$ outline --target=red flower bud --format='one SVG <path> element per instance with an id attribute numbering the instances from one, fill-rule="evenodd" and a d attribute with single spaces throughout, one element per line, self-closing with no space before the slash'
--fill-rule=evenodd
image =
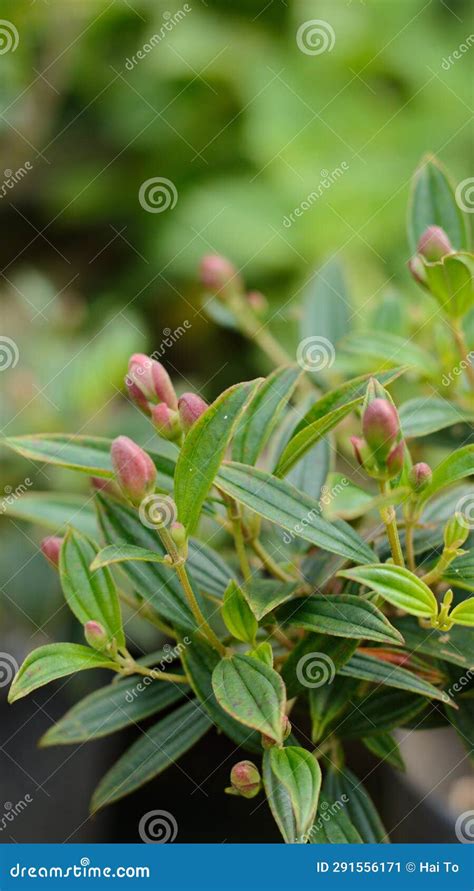
<path id="1" fill-rule="evenodd" d="M 193 393 L 185 393 L 180 398 L 178 402 L 178 409 L 182 427 L 185 433 L 187 433 L 196 420 L 199 418 L 208 407 L 206 402 L 199 396 Z"/>
<path id="2" fill-rule="evenodd" d="M 63 538 L 55 536 L 50 536 L 43 539 L 41 543 L 41 549 L 44 555 L 53 566 L 57 568 L 58 566 L 61 547 L 63 542 Z"/>
<path id="3" fill-rule="evenodd" d="M 232 789 L 235 793 L 249 799 L 254 798 L 259 792 L 261 788 L 261 778 L 258 769 L 252 761 L 244 760 L 234 765 L 231 771 L 230 778 Z"/>
<path id="4" fill-rule="evenodd" d="M 391 402 L 382 398 L 374 398 L 367 406 L 364 412 L 362 422 L 362 427 L 365 438 L 368 444 L 378 459 L 384 459 L 390 450 L 399 433 L 399 423 L 397 411 Z"/>
<path id="5" fill-rule="evenodd" d="M 154 491 L 157 472 L 154 464 L 149 456 L 134 442 L 126 436 L 120 436 L 113 441 L 111 448 L 111 458 L 117 481 L 123 493 L 132 504 L 139 506 L 144 497 Z"/>
<path id="6" fill-rule="evenodd" d="M 440 226 L 429 226 L 420 237 L 417 248 L 418 252 L 429 262 L 435 262 L 441 260 L 445 255 L 453 252 L 453 248 L 449 239 L 445 231 Z"/>
<path id="7" fill-rule="evenodd" d="M 163 438 L 173 441 L 180 438 L 181 432 L 181 428 L 180 419 L 177 411 L 171 410 L 164 402 L 152 407 L 151 412 L 151 417 L 154 428 Z"/>
<path id="8" fill-rule="evenodd" d="M 177 401 L 175 392 L 168 373 L 161 363 L 143 354 L 133 354 L 129 361 L 129 368 L 126 380 L 130 392 L 130 385 L 135 385 L 147 401 L 154 403 L 158 402 L 164 402 L 172 409 L 177 409 Z"/>
<path id="9" fill-rule="evenodd" d="M 421 462 L 414 465 L 411 469 L 409 475 L 409 481 L 414 491 L 418 493 L 424 490 L 430 483 L 432 479 L 432 471 L 428 464 Z"/>
<path id="10" fill-rule="evenodd" d="M 391 450 L 388 455 L 386 461 L 386 465 L 389 476 L 389 478 L 393 478 L 399 474 L 403 468 L 404 458 L 405 444 L 403 440 L 400 440 Z"/>
<path id="11" fill-rule="evenodd" d="M 84 635 L 87 643 L 93 648 L 97 650 L 102 650 L 106 648 L 108 642 L 107 633 L 101 624 L 93 619 L 84 624 Z"/>
<path id="12" fill-rule="evenodd" d="M 199 273 L 200 279 L 205 288 L 215 293 L 221 292 L 221 296 L 225 296 L 225 292 L 230 290 L 238 292 L 242 290 L 242 283 L 235 267 L 230 261 L 219 255 L 206 255 L 201 261 Z"/>

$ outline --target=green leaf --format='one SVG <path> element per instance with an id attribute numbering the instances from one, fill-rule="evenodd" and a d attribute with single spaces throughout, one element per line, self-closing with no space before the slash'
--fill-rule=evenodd
<path id="1" fill-rule="evenodd" d="M 329 800 L 334 802 L 338 801 L 342 803 L 345 811 L 351 822 L 359 833 L 364 843 L 369 844 L 387 843 L 389 841 L 386 831 L 376 810 L 368 794 L 359 780 L 349 769 L 337 770 L 330 768 L 326 777 L 324 788 L 325 795 Z"/>
<path id="2" fill-rule="evenodd" d="M 46 492 L 25 493 L 8 504 L 5 498 L 5 512 L 7 516 L 12 516 L 22 520 L 38 524 L 52 530 L 57 534 L 65 533 L 66 528 L 70 526 L 91 537 L 97 537 L 97 523 L 94 509 L 90 502 L 90 498 L 78 495 L 61 494 Z"/>
<path id="3" fill-rule="evenodd" d="M 433 593 L 423 581 L 406 568 L 387 563 L 356 567 L 339 572 L 338 575 L 350 579 L 370 588 L 394 606 L 416 616 L 430 618 L 438 614 L 438 603 Z"/>
<path id="4" fill-rule="evenodd" d="M 358 684 L 354 679 L 342 677 L 338 673 L 331 683 L 326 683 L 309 690 L 309 701 L 312 726 L 312 741 L 317 744 L 326 733 L 327 729 L 350 704 L 353 695 Z"/>
<path id="5" fill-rule="evenodd" d="M 302 372 L 298 366 L 282 366 L 271 373 L 256 391 L 250 401 L 234 436 L 232 451 L 233 460 L 246 464 L 254 465 L 260 453 L 270 437 L 283 410 L 292 394 Z"/>
<path id="6" fill-rule="evenodd" d="M 392 488 L 388 494 L 374 496 L 348 480 L 343 474 L 334 473 L 329 475 L 327 482 L 327 495 L 321 498 L 324 515 L 329 520 L 341 519 L 352 520 L 364 515 L 372 510 L 403 502 L 411 490 L 407 487 Z"/>
<path id="7" fill-rule="evenodd" d="M 223 465 L 216 480 L 216 486 L 251 510 L 290 532 L 294 536 L 302 538 L 330 552 L 339 554 L 357 562 L 371 562 L 374 556 L 373 552 L 350 526 L 341 521 L 331 524 L 322 517 L 318 503 L 293 487 L 288 481 L 281 480 L 263 471 L 243 465 L 230 462 Z"/>
<path id="8" fill-rule="evenodd" d="M 374 362 L 378 362 L 381 368 L 396 367 L 402 360 L 405 365 L 416 369 L 423 378 L 429 377 L 433 378 L 440 377 L 437 365 L 431 354 L 416 344 L 413 340 L 385 331 L 375 331 L 367 330 L 363 332 L 355 332 L 347 337 L 341 344 L 341 348 L 350 353 L 362 358 L 365 365 L 370 367 Z"/>
<path id="9" fill-rule="evenodd" d="M 322 679 L 330 680 L 331 676 L 349 659 L 358 645 L 359 641 L 325 634 L 309 633 L 298 643 L 289 654 L 282 668 L 282 677 L 287 689 L 287 696 L 291 698 L 309 690 Z M 324 687 L 332 687 L 328 682 Z"/>
<path id="10" fill-rule="evenodd" d="M 310 831 L 309 836 L 309 843 L 314 844 L 361 844 L 363 840 L 347 814 L 341 802 L 337 801 L 332 801 L 321 792 L 319 803 L 319 807 L 316 821 Z"/>
<path id="11" fill-rule="evenodd" d="M 372 656 L 356 652 L 352 657 L 340 670 L 341 675 L 365 680 L 378 685 L 382 684 L 411 692 L 447 703 L 453 704 L 448 694 L 442 691 L 414 673 L 396 665 L 391 664 Z"/>
<path id="12" fill-rule="evenodd" d="M 89 475 L 110 478 L 114 476 L 110 455 L 112 440 L 100 437 L 78 436 L 67 434 L 40 434 L 5 438 L 1 440 L 3 444 L 29 459 L 84 472 Z M 173 459 L 148 451 L 160 474 L 172 479 L 174 471 L 174 463 Z"/>
<path id="13" fill-rule="evenodd" d="M 421 437 L 457 424 L 470 423 L 474 420 L 474 414 L 463 411 L 459 406 L 444 399 L 419 397 L 410 400 L 402 404 L 399 409 L 399 414 L 402 430 L 405 437 Z"/>
<path id="14" fill-rule="evenodd" d="M 212 684 L 215 696 L 221 707 L 237 721 L 262 733 L 281 744 L 283 739 L 283 720 L 286 700 L 284 684 L 276 671 L 247 656 L 236 655 L 222 659 L 213 671 Z"/>
<path id="15" fill-rule="evenodd" d="M 252 650 L 248 651 L 246 655 L 262 662 L 271 668 L 273 667 L 273 652 L 271 644 L 267 641 L 263 641 L 256 647 Z"/>
<path id="16" fill-rule="evenodd" d="M 322 595 L 311 595 L 307 597 L 300 597 L 280 607 L 277 612 L 277 622 L 340 637 L 357 638 L 395 643 L 403 643 L 403 638 L 378 608 L 369 601 L 353 595 L 326 596 Z"/>
<path id="17" fill-rule="evenodd" d="M 305 289 L 303 297 L 303 313 L 300 326 L 300 333 L 301 339 L 314 335 L 326 338 L 335 346 L 338 342 L 347 332 L 352 314 L 351 301 L 346 282 L 342 265 L 337 259 L 331 259 L 322 266 L 315 274 Z"/>
<path id="18" fill-rule="evenodd" d="M 191 646 L 187 646 L 181 653 L 180 656 L 193 689 L 205 710 L 215 725 L 234 741 L 237 745 L 247 749 L 253 753 L 261 753 L 260 735 L 254 730 L 250 730 L 229 715 L 219 704 L 214 694 L 212 683 L 212 673 L 219 663 L 219 656 L 211 647 L 194 637 Z"/>
<path id="19" fill-rule="evenodd" d="M 221 613 L 227 628 L 236 639 L 254 646 L 255 642 L 255 638 L 258 628 L 258 624 L 255 617 L 243 595 L 242 591 L 234 580 L 231 580 L 225 592 L 223 605 L 221 608 Z"/>
<path id="20" fill-rule="evenodd" d="M 385 761 L 392 765 L 395 769 L 402 771 L 406 769 L 399 747 L 394 737 L 389 732 L 381 733 L 375 736 L 367 736 L 362 738 L 362 741 L 368 750 L 372 752 L 381 762 Z"/>
<path id="21" fill-rule="evenodd" d="M 384 688 L 372 690 L 352 699 L 350 711 L 338 722 L 337 733 L 341 738 L 355 738 L 382 733 L 403 726 L 424 710 L 426 701 L 424 697 L 400 691 L 392 688 Z"/>
<path id="22" fill-rule="evenodd" d="M 430 155 L 424 158 L 414 177 L 409 210 L 408 230 L 411 250 L 415 252 L 420 237 L 429 226 L 434 225 L 442 227 L 446 232 L 454 248 L 459 249 L 468 247 L 468 243 L 464 218 L 458 205 L 450 182 L 443 168 L 435 157 Z"/>
<path id="23" fill-rule="evenodd" d="M 471 309 L 474 304 L 473 265 L 471 256 L 467 254 L 448 254 L 439 261 L 432 263 L 425 263 L 424 267 L 429 290 L 436 299 L 444 312 L 450 319 L 460 319 Z"/>
<path id="24" fill-rule="evenodd" d="M 95 546 L 77 531 L 69 530 L 65 538 L 60 552 L 59 569 L 61 584 L 65 598 L 71 610 L 82 625 L 91 620 L 95 620 L 103 626 L 110 640 L 115 639 L 118 647 L 124 647 L 125 643 L 119 599 L 112 577 L 108 569 L 102 568 L 92 572 L 89 568 L 97 553 Z"/>
<path id="25" fill-rule="evenodd" d="M 94 793 L 91 804 L 91 809 L 93 813 L 105 806 L 126 796 L 158 775 L 175 762 L 205 734 L 212 724 L 199 703 L 189 702 L 182 706 L 150 728 L 124 753 L 103 778 Z"/>
<path id="26" fill-rule="evenodd" d="M 187 435 L 176 465 L 174 494 L 179 519 L 184 525 L 189 533 L 193 532 L 197 524 L 204 501 L 211 487 L 239 418 L 247 402 L 254 393 L 259 380 L 237 384 L 225 391 L 218 398 L 196 421 Z"/>
<path id="27" fill-rule="evenodd" d="M 188 554 L 187 565 L 198 588 L 204 592 L 219 599 L 223 598 L 224 592 L 233 573 L 232 569 L 228 566 L 219 553 L 208 545 L 191 537 L 188 542 Z"/>
<path id="28" fill-rule="evenodd" d="M 262 774 L 266 796 L 273 816 L 286 844 L 292 844 L 297 843 L 298 836 L 294 811 L 292 805 L 290 796 L 287 790 L 274 773 L 271 766 L 270 750 L 264 750 L 262 766 Z"/>
<path id="29" fill-rule="evenodd" d="M 474 590 L 474 548 L 468 553 L 456 558 L 443 573 L 443 580 L 450 585 L 470 591 Z"/>
<path id="30" fill-rule="evenodd" d="M 414 652 L 428 655 L 440 660 L 467 668 L 474 667 L 474 657 L 471 633 L 460 628 L 452 628 L 448 633 L 439 631 L 431 628 L 427 629 L 420 627 L 417 621 L 409 616 L 393 618 L 393 623 L 403 636 L 406 648 Z"/>
<path id="31" fill-rule="evenodd" d="M 318 802 L 321 783 L 321 771 L 318 763 L 313 755 L 309 751 L 297 746 L 287 746 L 283 748 L 274 747 L 270 749 L 270 764 L 273 773 L 286 790 L 290 799 L 295 818 L 297 837 L 300 842 L 304 842 L 315 817 Z"/>
<path id="32" fill-rule="evenodd" d="M 272 579 L 252 578 L 244 584 L 242 591 L 255 617 L 259 621 L 274 609 L 282 603 L 290 599 L 293 595 L 301 586 L 299 582 L 283 582 Z"/>
<path id="33" fill-rule="evenodd" d="M 33 651 L 27 656 L 14 679 L 9 692 L 8 701 L 13 702 L 56 679 L 72 674 L 78 671 L 95 668 L 110 668 L 116 670 L 117 665 L 101 653 L 83 645 L 68 643 L 55 643 L 40 647 Z"/>
<path id="34" fill-rule="evenodd" d="M 468 445 L 451 453 L 438 465 L 434 471 L 431 483 L 421 494 L 420 501 L 425 502 L 438 492 L 450 485 L 458 481 L 474 474 L 474 445 Z"/>
<path id="35" fill-rule="evenodd" d="M 449 615 L 449 619 L 453 621 L 455 624 L 470 627 L 474 627 L 474 597 L 471 597 L 460 603 L 452 609 Z"/>
<path id="36" fill-rule="evenodd" d="M 124 727 L 138 722 L 161 711 L 181 699 L 189 689 L 184 685 L 144 678 L 135 675 L 97 690 L 86 697 L 74 706 L 55 724 L 47 731 L 40 741 L 40 746 L 63 745 L 89 741 L 112 733 Z"/>
<path id="37" fill-rule="evenodd" d="M 139 562 L 154 562 L 162 564 L 166 562 L 164 556 L 150 550 L 134 545 L 109 545 L 98 552 L 90 566 L 92 571 L 114 564 L 119 563 L 132 561 Z"/>

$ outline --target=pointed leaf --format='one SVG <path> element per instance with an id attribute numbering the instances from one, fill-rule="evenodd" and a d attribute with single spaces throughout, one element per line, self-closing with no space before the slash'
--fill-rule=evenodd
<path id="1" fill-rule="evenodd" d="M 458 481 L 474 474 L 474 445 L 468 445 L 448 455 L 434 470 L 432 480 L 430 484 L 421 494 L 420 501 L 425 502 L 438 492 L 448 486 Z"/>
<path id="2" fill-rule="evenodd" d="M 352 698 L 350 710 L 337 723 L 337 735 L 343 738 L 354 738 L 386 732 L 409 723 L 424 710 L 426 701 L 424 697 L 408 693 L 391 688 L 380 688 Z"/>
<path id="3" fill-rule="evenodd" d="M 311 596 L 297 598 L 278 608 L 277 619 L 281 623 L 340 637 L 361 638 L 400 644 L 404 639 L 378 608 L 371 602 L 352 595 L 327 596 L 323 595 L 309 595 Z"/>
<path id="4" fill-rule="evenodd" d="M 270 749 L 270 762 L 272 771 L 285 788 L 289 796 L 295 817 L 297 835 L 300 841 L 304 841 L 314 821 L 317 807 L 321 783 L 321 771 L 317 760 L 309 751 L 297 746 L 287 746 L 283 748 L 274 747 Z"/>
<path id="5" fill-rule="evenodd" d="M 362 332 L 355 332 L 345 338 L 341 345 L 344 350 L 361 358 L 365 367 L 371 366 L 377 361 L 382 368 L 399 365 L 402 360 L 405 365 L 416 369 L 423 378 L 429 377 L 435 378 L 439 375 L 437 364 L 431 354 L 416 344 L 413 340 L 385 331 L 377 331 L 370 330 Z"/>
<path id="6" fill-rule="evenodd" d="M 290 599 L 293 595 L 301 586 L 299 582 L 282 582 L 272 579 L 252 578 L 244 584 L 242 591 L 255 617 L 259 621 L 274 609 L 282 603 Z"/>
<path id="7" fill-rule="evenodd" d="M 164 556 L 150 550 L 134 545 L 109 545 L 98 552 L 90 566 L 92 571 L 108 566 L 112 564 L 132 561 L 139 562 L 147 562 L 166 563 Z"/>
<path id="8" fill-rule="evenodd" d="M 324 786 L 324 791 L 327 798 L 332 802 L 340 801 L 353 825 L 361 836 L 364 843 L 369 844 L 387 843 L 389 840 L 385 829 L 370 797 L 357 777 L 348 769 L 337 771 L 332 768 L 328 772 Z"/>
<path id="9" fill-rule="evenodd" d="M 342 264 L 336 259 L 330 259 L 314 275 L 312 279 L 306 287 L 303 297 L 303 314 L 300 327 L 300 334 L 302 338 L 314 335 L 325 337 L 335 346 L 341 338 L 347 332 L 352 314 L 351 299 L 349 294 Z"/>
<path id="10" fill-rule="evenodd" d="M 425 654 L 440 660 L 467 668 L 474 668 L 474 656 L 471 633 L 460 628 L 453 627 L 448 633 L 431 628 L 421 628 L 417 621 L 409 616 L 392 618 L 393 623 L 403 636 L 406 648 L 418 654 Z"/>
<path id="11" fill-rule="evenodd" d="M 260 453 L 267 442 L 278 420 L 281 413 L 291 396 L 302 370 L 297 366 L 282 366 L 271 373 L 256 391 L 250 401 L 235 434 L 232 449 L 232 456 L 233 460 L 246 464 L 254 465 Z"/>
<path id="12" fill-rule="evenodd" d="M 95 668 L 110 668 L 116 670 L 116 664 L 102 654 L 86 646 L 68 643 L 55 643 L 43 646 L 33 651 L 27 656 L 14 679 L 9 692 L 8 701 L 13 702 L 56 679 L 72 674 L 78 671 Z"/>
<path id="13" fill-rule="evenodd" d="M 435 156 L 427 156 L 415 173 L 409 210 L 409 237 L 411 250 L 415 252 L 420 237 L 429 226 L 434 225 L 439 226 L 445 230 L 454 248 L 461 249 L 468 247 L 465 222 L 462 212 L 457 203 L 453 189 L 444 169 Z"/>
<path id="14" fill-rule="evenodd" d="M 372 752 L 381 762 L 386 761 L 396 769 L 403 771 L 406 769 L 399 747 L 394 737 L 387 732 L 376 735 L 363 737 L 362 741 L 368 750 Z"/>
<path id="15" fill-rule="evenodd" d="M 453 702 L 446 693 L 412 672 L 396 665 L 391 664 L 375 657 L 356 652 L 346 664 L 339 671 L 340 675 L 362 679 L 380 685 L 385 685 L 405 690 L 450 704 Z"/>
<path id="16" fill-rule="evenodd" d="M 405 437 L 421 437 L 457 424 L 472 423 L 474 419 L 474 414 L 466 412 L 454 403 L 444 399 L 419 397 L 410 400 L 402 404 L 399 409 L 399 414 L 402 430 Z"/>
<path id="17" fill-rule="evenodd" d="M 257 730 L 279 743 L 283 740 L 283 721 L 286 698 L 284 685 L 279 675 L 272 669 L 248 656 L 235 655 L 221 660 L 213 671 L 212 684 L 215 696 L 221 707 L 240 723 Z"/>
<path id="18" fill-rule="evenodd" d="M 471 597 L 460 603 L 451 610 L 449 617 L 455 624 L 470 627 L 474 627 L 474 597 Z"/>
<path id="19" fill-rule="evenodd" d="M 374 564 L 366 566 L 355 567 L 348 570 L 340 571 L 338 575 L 351 579 L 373 590 L 394 606 L 416 616 L 428 618 L 436 616 L 438 612 L 438 603 L 433 593 L 423 581 L 406 568 L 390 564 Z"/>
<path id="20" fill-rule="evenodd" d="M 227 628 L 236 639 L 253 645 L 258 628 L 258 624 L 256 619 L 243 595 L 242 591 L 234 580 L 231 580 L 225 592 L 223 605 L 221 608 L 221 613 Z"/>
<path id="21" fill-rule="evenodd" d="M 272 814 L 284 839 L 285 843 L 290 844 L 297 843 L 297 839 L 298 835 L 294 811 L 292 805 L 290 796 L 287 790 L 272 770 L 271 763 L 270 750 L 265 750 L 263 756 L 262 773 L 265 791 Z"/>
<path id="22" fill-rule="evenodd" d="M 309 843 L 314 844 L 362 844 L 363 840 L 342 805 L 340 801 L 331 802 L 322 791 L 320 797 L 317 818 L 309 834 Z"/>
<path id="23" fill-rule="evenodd" d="M 5 503 L 5 514 L 29 522 L 38 524 L 52 530 L 57 534 L 64 533 L 69 526 L 76 529 L 91 537 L 97 537 L 97 523 L 95 513 L 88 497 L 68 494 L 61 494 L 49 492 L 27 492 L 15 499 L 9 504 Z"/>

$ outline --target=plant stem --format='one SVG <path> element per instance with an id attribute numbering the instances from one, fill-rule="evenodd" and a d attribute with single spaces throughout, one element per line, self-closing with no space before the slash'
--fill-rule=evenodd
<path id="1" fill-rule="evenodd" d="M 444 549 L 437 563 L 433 569 L 422 577 L 422 579 L 428 586 L 440 580 L 444 572 L 455 558 L 457 555 L 457 550 Z"/>
<path id="2" fill-rule="evenodd" d="M 391 506 L 380 509 L 380 515 L 385 525 L 393 559 L 395 564 L 404 567 L 405 565 L 403 554 L 401 547 L 397 526 L 395 509 Z M 380 491 L 384 495 L 388 495 L 390 491 L 390 487 L 388 481 L 380 481 Z"/>
<path id="3" fill-rule="evenodd" d="M 188 684 L 188 678 L 184 675 L 158 671 L 142 666 L 135 662 L 133 665 L 133 671 L 129 673 L 138 674 L 152 678 L 155 680 L 159 680 L 184 684 Z"/>
<path id="4" fill-rule="evenodd" d="M 175 570 L 183 589 L 189 606 L 198 625 L 198 629 L 204 634 L 211 646 L 215 649 L 222 655 L 226 655 L 226 649 L 209 625 L 202 613 L 189 580 L 184 563 L 184 558 L 180 555 L 172 538 L 167 529 L 164 527 L 158 530 L 161 539 L 172 561 L 171 565 Z"/>
<path id="5" fill-rule="evenodd" d="M 278 579 L 285 582 L 294 582 L 297 580 L 287 573 L 281 568 L 267 551 L 259 539 L 253 539 L 251 545 L 256 554 L 258 555 L 268 572 Z"/>
<path id="6" fill-rule="evenodd" d="M 413 522 L 407 521 L 405 533 L 406 537 L 406 546 L 407 560 L 409 568 L 412 572 L 416 572 L 416 565 L 414 549 L 414 542 L 413 540 L 415 524 Z"/>
<path id="7" fill-rule="evenodd" d="M 457 320 L 452 320 L 451 327 L 461 360 L 465 370 L 470 386 L 474 391 L 474 369 L 470 360 L 470 354 L 466 343 L 462 324 Z"/>

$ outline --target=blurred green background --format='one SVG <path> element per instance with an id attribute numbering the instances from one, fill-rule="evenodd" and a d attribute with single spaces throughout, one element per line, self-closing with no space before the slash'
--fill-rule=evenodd
<path id="1" fill-rule="evenodd" d="M 354 303 L 354 324 L 366 324 L 382 301 L 417 307 L 421 296 L 407 274 L 406 210 L 411 176 L 425 151 L 434 151 L 460 181 L 469 175 L 471 82 L 469 52 L 451 64 L 449 57 L 474 29 L 472 5 L 466 0 L 333 0 L 328 2 L 191 0 L 190 4 L 132 0 L 3 0 L 0 27 L 0 220 L 0 296 L 1 330 L 18 345 L 19 362 L 1 373 L 1 424 L 4 434 L 49 430 L 142 435 L 145 423 L 123 398 L 122 379 L 130 352 L 159 349 L 165 335 L 187 320 L 190 328 L 163 355 L 179 391 L 197 387 L 210 399 L 231 382 L 269 369 L 258 353 L 234 332 L 217 327 L 202 310 L 196 271 L 202 253 L 224 252 L 239 266 L 249 285 L 268 295 L 272 327 L 290 343 L 297 326 L 297 301 L 317 267 L 329 257 L 344 259 Z M 1 620 L 8 627 L 24 622 L 26 634 L 38 635 L 43 622 L 52 636 L 66 617 L 64 609 L 51 619 L 59 602 L 54 576 L 37 553 L 38 532 L 23 524 L 1 520 L 2 552 L 0 571 L 5 599 Z M 81 486 L 74 475 L 35 467 L 2 450 L 0 488 L 13 487 L 29 473 L 35 488 Z M 156 176 L 171 181 L 171 205 L 160 212 L 149 212 L 138 199 L 142 184 Z M 298 46 L 298 30 L 317 18 L 329 44 L 325 52 L 310 55 Z M 315 191 L 318 195 L 299 216 L 293 213 Z"/>

